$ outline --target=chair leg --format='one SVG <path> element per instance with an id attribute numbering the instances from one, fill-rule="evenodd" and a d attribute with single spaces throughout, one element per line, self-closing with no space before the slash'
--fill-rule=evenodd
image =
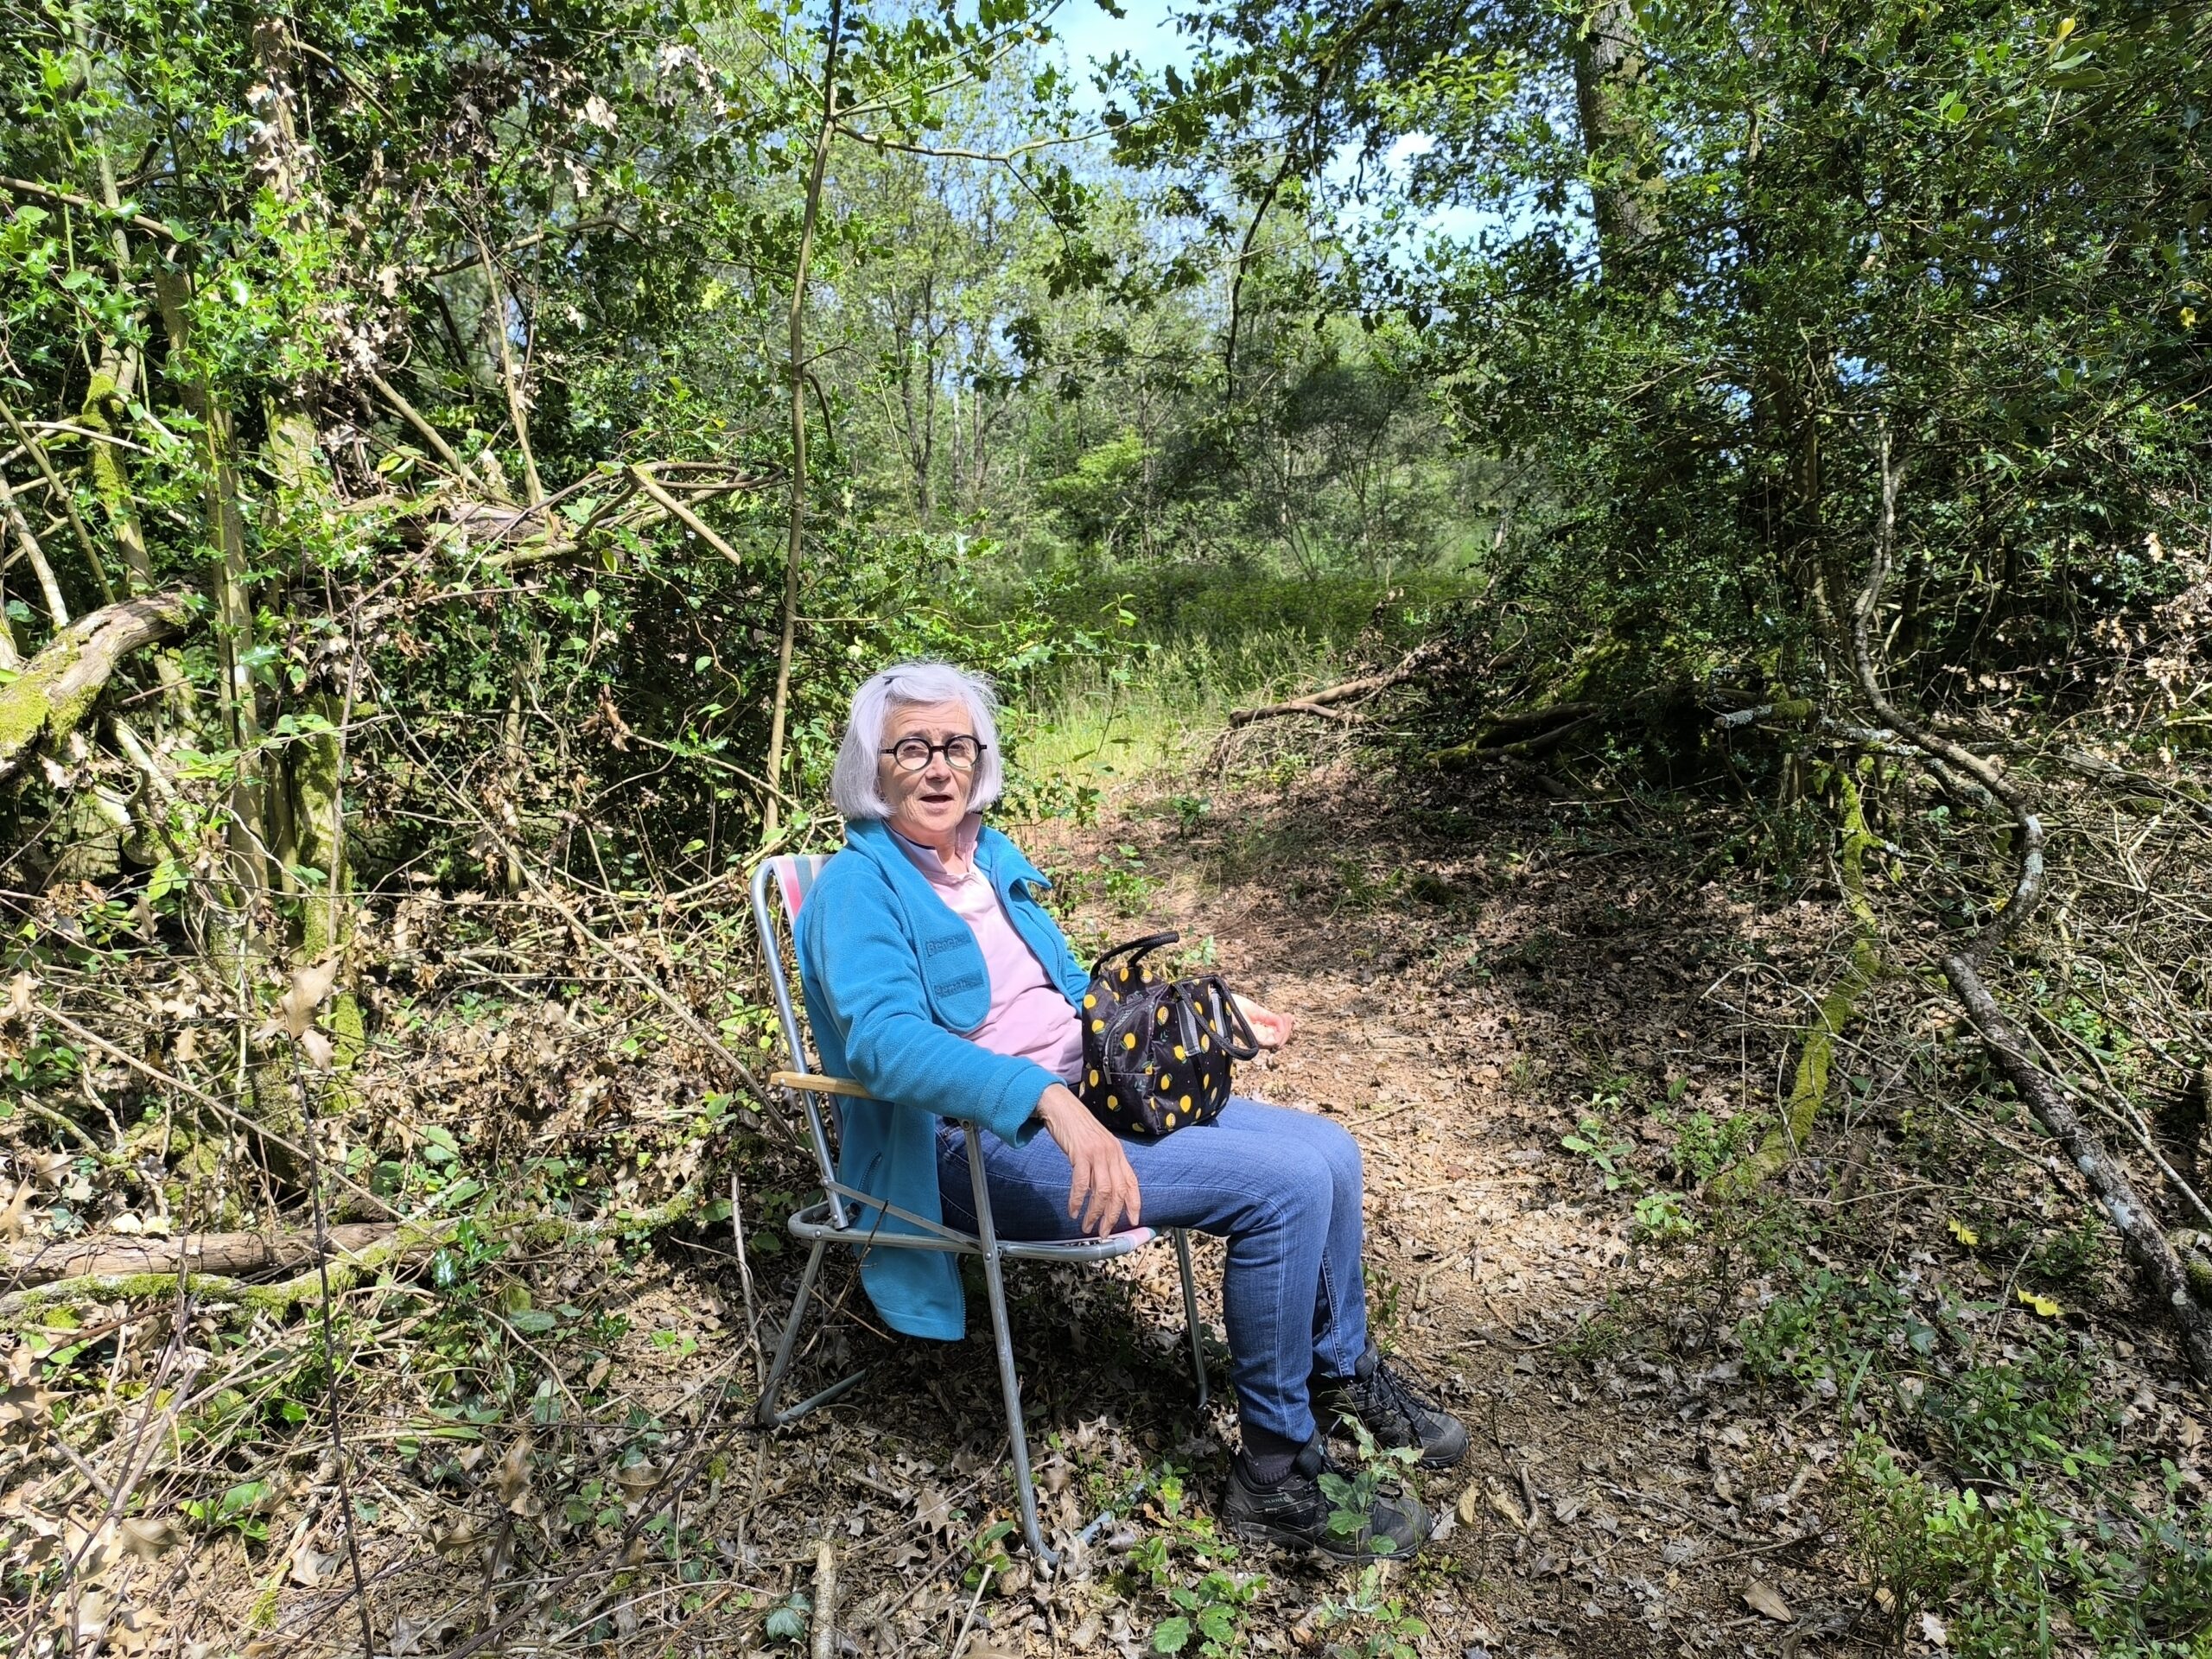
<path id="1" fill-rule="evenodd" d="M 1009 1430 L 1009 1440 L 1018 1501 L 1025 1536 L 1035 1560 L 1047 1573 L 1057 1564 L 1058 1557 L 1046 1545 L 1042 1535 L 1028 1456 L 1019 1385 L 998 1260 L 995 1248 L 984 1255 L 987 1286 L 990 1303 L 998 1364 Z"/>
<path id="2" fill-rule="evenodd" d="M 1019 1385 L 1002 1281 L 999 1249 L 989 1205 L 983 1160 L 976 1128 L 969 1123 L 967 1135 L 972 1192 L 1003 1398 L 1009 1427 L 1009 1444 L 1019 1506 L 1026 1540 L 1041 1575 L 1049 1573 L 1058 1562 L 1058 1556 L 1046 1543 L 1041 1531 L 1029 1461 Z"/>
<path id="3" fill-rule="evenodd" d="M 762 1427 L 774 1427 L 776 1421 L 774 1408 L 793 1356 L 798 1332 L 808 1302 L 812 1296 L 829 1241 L 819 1238 L 812 1248 L 754 1414 L 754 1422 Z"/>
<path id="4" fill-rule="evenodd" d="M 1197 1404 L 1202 1410 L 1209 1401 L 1209 1387 L 1202 1343 L 1202 1330 L 1187 1230 L 1175 1229 L 1173 1235 L 1179 1268 L 1197 1392 Z"/>

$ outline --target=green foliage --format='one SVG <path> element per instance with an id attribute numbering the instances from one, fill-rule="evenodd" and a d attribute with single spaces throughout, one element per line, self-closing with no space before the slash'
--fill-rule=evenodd
<path id="1" fill-rule="evenodd" d="M 1117 914 L 1126 918 L 1142 914 L 1156 883 L 1146 872 L 1144 861 L 1131 845 L 1119 844 L 1101 856 L 1100 879 L 1108 900 Z"/>
<path id="2" fill-rule="evenodd" d="M 1393 1594 L 1380 1563 L 1362 1568 L 1353 1592 L 1342 1601 L 1324 1598 L 1318 1623 L 1324 1630 L 1341 1632 L 1329 1639 L 1325 1650 L 1331 1659 L 1417 1659 L 1429 1626 L 1409 1609 L 1408 1598 L 1402 1593 Z"/>
<path id="3" fill-rule="evenodd" d="M 1363 1423 L 1347 1418 L 1345 1425 L 1356 1440 L 1355 1456 L 1349 1476 L 1327 1470 L 1318 1478 L 1322 1494 L 1330 1504 L 1329 1529 L 1349 1543 L 1364 1545 L 1369 1537 L 1369 1519 L 1377 1496 L 1389 1487 L 1403 1484 L 1420 1456 L 1419 1447 L 1382 1448 Z"/>
<path id="4" fill-rule="evenodd" d="M 257 1479 L 232 1484 L 213 1498 L 187 1500 L 181 1507 L 188 1520 L 210 1531 L 232 1530 L 243 1538 L 257 1542 L 265 1541 L 269 1532 L 264 1513 L 274 1493 L 268 1481 Z"/>
<path id="5" fill-rule="evenodd" d="M 1605 1192 L 1615 1192 L 1633 1177 L 1628 1167 L 1628 1160 L 1636 1149 L 1634 1142 L 1616 1134 L 1596 1113 L 1585 1113 L 1579 1120 L 1577 1131 L 1561 1137 L 1560 1144 L 1567 1150 L 1586 1158 L 1600 1173 Z"/>
<path id="6" fill-rule="evenodd" d="M 2167 1465 L 2151 1513 L 2139 1513 L 2127 1523 L 2085 1526 L 2067 1513 L 2063 1498 L 2030 1482 L 2009 1482 L 1986 1494 L 1974 1486 L 1940 1488 L 1901 1465 L 1896 1453 L 1872 1435 L 1859 1436 L 1846 1465 L 1844 1490 L 1857 1554 L 1873 1579 L 1899 1645 L 1926 1610 L 1945 1610 L 1948 1644 L 1953 1650 L 1986 1659 L 2020 1653 L 2060 1652 L 2062 1636 L 2075 1633 L 2100 1654 L 2165 1659 L 2198 1653 L 2212 1622 L 2212 1555 L 2202 1542 L 2212 1512 L 2183 1501 L 2178 1471 Z"/>
<path id="7" fill-rule="evenodd" d="M 1241 1575 L 1218 1567 L 1209 1570 L 1193 1583 L 1172 1585 L 1166 1590 L 1170 1603 L 1182 1611 L 1161 1620 L 1153 1630 L 1151 1649 L 1162 1654 L 1182 1654 L 1197 1637 L 1197 1653 L 1205 1659 L 1219 1659 L 1244 1651 L 1249 1643 L 1248 1612 L 1266 1583 L 1260 1575 Z"/>
<path id="8" fill-rule="evenodd" d="M 1998 6 L 1932 17 L 1913 0 L 1853 6 L 1636 7 L 1612 13 L 1618 67 L 1591 48 L 1585 14 L 1542 7 L 1220 1 L 1205 8 L 1196 64 L 1169 84 L 1133 77 L 1122 153 L 1230 186 L 1213 199 L 1217 235 L 1254 226 L 1260 249 L 1334 223 L 1360 225 L 1325 301 L 1412 342 L 1402 362 L 1433 382 L 1452 431 L 1508 467 L 1482 482 L 1498 528 L 1487 605 L 1443 628 L 1454 671 L 1433 681 L 1433 724 L 1459 733 L 1518 697 L 1617 697 L 1655 709 L 1635 747 L 1668 755 L 1712 748 L 1711 731 L 1659 716 L 1665 690 L 1730 683 L 1770 696 L 1821 681 L 1819 633 L 1865 570 L 1885 441 L 1907 467 L 1900 543 L 1910 586 L 1886 643 L 1902 677 L 1924 697 L 2067 702 L 2120 673 L 2127 627 L 2166 628 L 2167 604 L 2202 575 L 2166 550 L 2199 541 L 2212 320 L 2199 227 L 2212 203 L 2196 82 L 2212 28 L 2202 8 L 2131 0 L 2089 19 Z M 2180 619 L 2175 645 L 2195 650 L 2202 629 Z M 1264 315 L 1268 277 L 1244 283 Z"/>
<path id="9" fill-rule="evenodd" d="M 1264 1576 L 1235 1572 L 1238 1548 L 1217 1534 L 1210 1516 L 1185 1512 L 1182 1475 L 1168 1465 L 1154 1485 L 1153 1510 L 1160 1528 L 1139 1541 L 1116 1578 L 1116 1586 L 1126 1596 L 1145 1588 L 1162 1598 L 1169 1611 L 1155 1622 L 1149 1643 L 1152 1651 L 1165 1654 L 1196 1653 L 1203 1659 L 1225 1659 L 1248 1650 L 1251 1611 L 1267 1585 Z"/>
<path id="10" fill-rule="evenodd" d="M 764 1634 L 772 1642 L 798 1643 L 805 1638 L 812 1610 L 811 1599 L 803 1592 L 794 1591 L 784 1603 L 771 1611 L 764 1622 Z"/>
<path id="11" fill-rule="evenodd" d="M 1718 1120 L 1701 1109 L 1688 1116 L 1675 1130 L 1673 1154 L 1676 1166 L 1694 1185 L 1702 1185 L 1722 1170 L 1737 1163 L 1758 1137 L 1759 1122 L 1748 1113 Z"/>
<path id="12" fill-rule="evenodd" d="M 1211 801 L 1205 797 L 1185 793 L 1171 797 L 1167 804 L 1175 817 L 1179 833 L 1187 837 L 1194 833 L 1211 810 Z"/>
<path id="13" fill-rule="evenodd" d="M 1662 1191 L 1645 1194 L 1636 1200 L 1633 1211 L 1637 1227 L 1641 1236 L 1659 1243 L 1678 1242 L 1695 1236 L 1699 1230 L 1697 1221 L 1686 1211 L 1681 1194 Z"/>
<path id="14" fill-rule="evenodd" d="M 2166 1463 L 2130 1449 L 2096 1388 L 2093 1357 L 2063 1334 L 2026 1332 L 2005 1352 L 1994 1350 L 1989 1328 L 2004 1310 L 1941 1291 L 1925 1301 L 1886 1274 L 1855 1278 L 1786 1262 L 1792 1286 L 1737 1327 L 1745 1368 L 1754 1376 L 1836 1399 L 1846 1414 L 1876 1425 L 1860 1433 L 1845 1466 L 1843 1491 L 1858 1559 L 1900 1640 L 1926 1610 L 1947 1624 L 1951 1649 L 1979 1655 L 2063 1651 L 2063 1634 L 2076 1630 L 2101 1653 L 2179 1656 L 2211 1633 L 2203 1588 L 2212 1570 L 2212 1512 Z"/>

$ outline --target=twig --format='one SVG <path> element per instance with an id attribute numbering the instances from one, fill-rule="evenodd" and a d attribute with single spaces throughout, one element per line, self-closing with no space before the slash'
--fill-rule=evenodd
<path id="1" fill-rule="evenodd" d="M 755 1293 L 743 1227 L 738 1171 L 734 1166 L 730 1175 L 731 1223 L 745 1307 L 747 1339 L 753 1353 L 757 1383 L 766 1389 L 766 1363 L 758 1338 Z"/>
<path id="2" fill-rule="evenodd" d="M 4 398 L 0 397 L 0 414 L 30 456 L 52 490 L 67 521 L 101 594 L 103 604 L 112 604 L 115 597 L 92 539 L 76 509 L 73 493 L 62 482 L 43 446 L 38 443 L 25 429 Z"/>
<path id="3" fill-rule="evenodd" d="M 368 370 L 364 377 L 400 416 L 418 434 L 461 481 L 482 491 L 484 484 L 453 449 L 434 426 L 398 391 L 373 370 Z"/>
<path id="4" fill-rule="evenodd" d="M 786 1136 L 795 1132 L 777 1097 L 679 998 L 631 957 L 594 932 L 575 909 L 556 894 L 480 804 L 438 772 L 442 788 L 471 817 L 503 859 L 519 874 L 540 899 L 556 912 L 577 936 L 606 956 L 664 1007 L 736 1078 L 763 1104 L 767 1116 Z M 410 734 L 402 737 L 423 765 L 435 771 L 429 758 Z"/>
<path id="5" fill-rule="evenodd" d="M 1759 1544 L 1763 1541 L 1726 1524 L 1715 1522 L 1683 1505 L 1676 1503 L 1656 1494 L 1629 1488 L 1616 1483 L 1607 1482 L 1609 1488 L 1620 1497 L 1639 1506 L 1648 1502 L 1657 1505 L 1733 1541 L 1748 1546 Z"/>
<path id="6" fill-rule="evenodd" d="M 1815 1532 L 1799 1533 L 1771 1542 L 1748 1546 L 1716 1555 L 1695 1558 L 1695 1564 L 1701 1567 L 1711 1566 L 1750 1556 L 1783 1550 L 1818 1537 Z"/>
<path id="7" fill-rule="evenodd" d="M 310 1155 L 296 1142 L 257 1122 L 249 1115 L 140 1059 L 67 1017 L 50 1006 L 41 1006 L 40 1013 L 74 1035 L 161 1084 L 177 1090 L 221 1114 L 251 1135 L 288 1150 L 306 1162 Z M 341 1173 L 334 1173 L 333 1178 L 387 1215 L 392 1213 L 384 1199 Z"/>
<path id="8" fill-rule="evenodd" d="M 982 1597 L 987 1589 L 996 1566 L 995 1560 L 984 1563 L 977 1585 L 964 1617 L 948 1653 L 948 1659 L 959 1659 Z M 829 1659 L 818 1648 L 813 1659 Z"/>
<path id="9" fill-rule="evenodd" d="M 342 1433 L 328 1265 L 328 1239 L 319 1156 L 319 1127 L 311 1095 L 296 1051 L 293 1057 L 293 1079 L 300 1101 L 308 1152 L 308 1180 L 314 1230 L 316 1270 L 321 1289 L 320 1306 L 328 1425 L 334 1462 L 334 1480 L 363 1637 L 363 1659 L 374 1659 L 375 1642 L 372 1606 L 359 1552 L 346 1469 L 347 1453 Z"/>
<path id="10" fill-rule="evenodd" d="M 1417 676 L 1416 653 L 1409 655 L 1395 667 L 1383 672 L 1344 682 L 1276 703 L 1230 711 L 1228 719 L 1231 730 L 1258 721 L 1297 714 L 1311 714 L 1349 721 L 1354 717 L 1332 705 L 1370 696 Z"/>
<path id="11" fill-rule="evenodd" d="M 691 1443 L 681 1456 L 674 1458 L 653 1485 L 636 1500 L 636 1511 L 619 1535 L 536 1595 L 524 1599 L 503 1616 L 492 1620 L 454 1648 L 447 1659 L 464 1659 L 499 1643 L 515 1625 L 551 1606 L 567 1586 L 607 1567 L 626 1554 L 644 1530 L 674 1503 L 707 1455 L 752 1425 L 750 1416 L 740 1414 L 723 1423 L 713 1436 L 704 1433 L 709 1423 L 704 1418 L 692 1432 Z M 718 1375 L 702 1386 L 699 1396 L 703 1402 L 724 1385 Z M 760 1440 L 760 1457 L 765 1469 L 767 1440 Z"/>
<path id="12" fill-rule="evenodd" d="M 837 1645 L 834 1624 L 836 1592 L 836 1555 L 830 1541 L 824 1540 L 818 1544 L 816 1554 L 810 1659 L 836 1659 Z"/>
<path id="13" fill-rule="evenodd" d="M 777 673 L 770 711 L 770 731 L 763 770 L 772 791 L 779 789 L 798 616 L 808 482 L 808 454 L 804 403 L 804 330 L 810 258 L 821 209 L 827 165 L 837 125 L 837 74 L 844 18 L 844 0 L 830 0 L 820 87 L 821 119 L 816 136 L 799 228 L 786 329 L 789 420 L 791 442 L 785 551 Z M 764 840 L 774 837 L 781 827 L 779 797 L 773 793 L 764 802 L 760 835 Z"/>
<path id="14" fill-rule="evenodd" d="M 2158 1167 L 2173 1190 L 2188 1203 L 2208 1225 L 2212 1225 L 2212 1208 L 2163 1154 L 2141 1122 L 2125 1116 L 2101 1100 L 2092 1091 L 2075 1087 L 2061 1074 L 2055 1078 L 2058 1086 L 2074 1096 L 2127 1134 Z M 2115 1083 L 2092 1047 L 2031 1004 L 2028 1011 L 2036 1020 L 2081 1051 L 2095 1070 L 2105 1092 L 2133 1113 L 2137 1109 Z M 2039 1052 L 2056 1072 L 2058 1065 L 2048 1047 L 2029 1033 Z"/>
<path id="15" fill-rule="evenodd" d="M 499 275 L 480 234 L 474 234 L 480 270 L 488 290 L 488 312 L 510 419 L 523 465 L 528 504 L 534 507 L 543 501 L 546 494 L 538 472 L 531 440 L 523 387 L 514 363 L 509 337 L 506 311 L 510 296 Z"/>

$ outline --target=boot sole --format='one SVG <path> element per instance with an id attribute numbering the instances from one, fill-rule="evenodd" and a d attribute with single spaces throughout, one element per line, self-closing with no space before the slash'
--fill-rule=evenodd
<path id="1" fill-rule="evenodd" d="M 1277 1546 L 1318 1554 L 1344 1564 L 1363 1564 L 1375 1561 L 1409 1560 L 1420 1553 L 1427 1542 L 1427 1537 L 1402 1550 L 1386 1553 L 1373 1550 L 1340 1548 L 1303 1534 L 1255 1521 L 1231 1522 L 1230 1530 L 1242 1541 L 1272 1543 Z"/>
<path id="2" fill-rule="evenodd" d="M 1447 1457 L 1424 1455 L 1418 1462 L 1415 1467 L 1427 1471 L 1439 1471 L 1453 1468 L 1464 1460 L 1470 1446 L 1463 1445 L 1457 1452 Z"/>

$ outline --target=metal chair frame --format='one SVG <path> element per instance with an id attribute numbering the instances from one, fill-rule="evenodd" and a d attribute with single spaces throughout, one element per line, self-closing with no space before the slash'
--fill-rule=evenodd
<path id="1" fill-rule="evenodd" d="M 766 860 L 751 880 L 751 903 L 779 1025 L 795 1070 L 772 1073 L 771 1082 L 802 1104 L 824 1197 L 788 1217 L 789 1231 L 812 1246 L 755 1412 L 755 1424 L 767 1430 L 784 1427 L 843 1396 L 868 1377 L 866 1367 L 780 1413 L 776 1408 L 809 1300 L 816 1294 L 824 1255 L 833 1243 L 854 1249 L 921 1249 L 982 1258 L 1021 1522 L 1033 1557 L 1048 1572 L 1058 1559 L 1044 1540 L 1038 1516 L 1001 1269 L 1007 1260 L 1084 1264 L 1129 1255 L 1155 1241 L 1154 1230 L 1140 1227 L 1100 1238 L 1058 1242 L 1001 1241 L 994 1225 L 978 1126 L 963 1124 L 978 1231 L 967 1234 L 851 1188 L 838 1180 L 823 1097 L 870 1098 L 859 1083 L 814 1071 L 786 973 L 774 911 L 780 906 L 787 928 L 794 925 L 804 883 L 825 860 L 818 855 Z M 1188 1232 L 1169 1230 L 1176 1252 L 1198 1405 L 1204 1408 L 1209 1394 Z M 879 1226 L 862 1227 L 848 1203 L 897 1217 L 920 1233 L 884 1233 Z"/>

